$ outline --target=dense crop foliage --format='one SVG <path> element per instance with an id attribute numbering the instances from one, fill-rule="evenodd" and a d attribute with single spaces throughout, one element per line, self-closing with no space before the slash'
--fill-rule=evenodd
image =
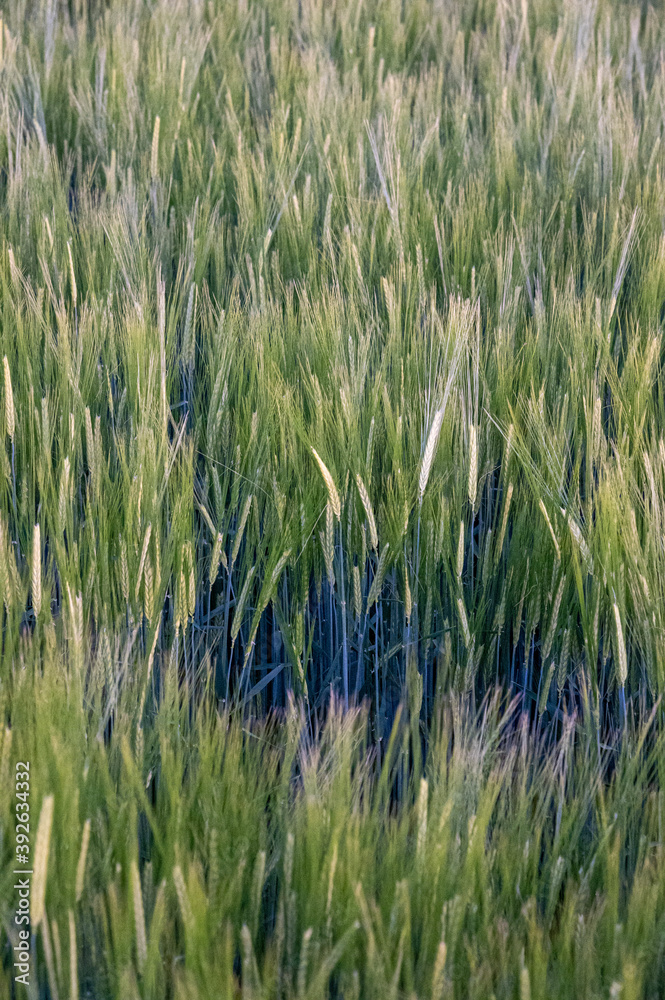
<path id="1" fill-rule="evenodd" d="M 608 0 L 149 0 L 4 0 L 0 38 L 0 675 L 2 788 L 9 787 L 15 759 L 33 761 L 33 813 L 54 796 L 45 908 L 32 944 L 42 996 L 147 997 L 287 996 L 658 997 L 665 981 L 662 745 L 665 674 L 665 400 L 661 384 L 665 295 L 665 14 Z M 6 991 L 11 983 L 13 802 L 3 796 L 0 819 Z"/>

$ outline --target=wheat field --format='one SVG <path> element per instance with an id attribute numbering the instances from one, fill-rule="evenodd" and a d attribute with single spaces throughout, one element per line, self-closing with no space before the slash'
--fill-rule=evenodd
<path id="1" fill-rule="evenodd" d="M 18 1000 L 500 1000 L 665 997 L 665 397 L 665 13 L 660 4 L 590 0 L 5 0 L 0 1 L 0 892 L 0 996 Z M 17 762 L 30 762 L 30 985 L 16 979 Z"/>

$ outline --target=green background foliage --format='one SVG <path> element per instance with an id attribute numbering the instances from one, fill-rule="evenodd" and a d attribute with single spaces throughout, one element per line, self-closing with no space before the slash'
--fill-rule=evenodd
<path id="1" fill-rule="evenodd" d="M 0 352 L 3 364 L 0 472 L 2 787 L 11 788 L 13 761 L 32 760 L 34 824 L 44 795 L 55 795 L 46 917 L 34 937 L 35 993 L 49 997 L 366 996 L 659 996 L 665 982 L 661 786 L 665 625 L 665 413 L 661 381 L 665 256 L 663 14 L 658 6 L 554 0 L 388 0 L 4 2 L 0 68 Z M 11 943 L 13 800 L 0 806 L 2 917 Z M 85 820 L 91 829 L 82 895 L 75 888 Z"/>

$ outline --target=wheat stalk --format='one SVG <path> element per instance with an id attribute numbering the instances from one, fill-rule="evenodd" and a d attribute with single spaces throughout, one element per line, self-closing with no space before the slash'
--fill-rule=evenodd
<path id="1" fill-rule="evenodd" d="M 44 951 L 44 956 L 47 968 L 48 981 L 51 994 L 52 1000 L 59 1000 L 59 994 L 57 984 L 56 970 L 53 958 L 53 954 L 50 937 L 48 916 L 45 911 L 41 923 L 42 938 Z M 31 919 L 31 929 L 38 929 Z"/>
<path id="2" fill-rule="evenodd" d="M 70 996 L 71 1000 L 79 1000 L 78 963 L 77 949 L 76 926 L 73 910 L 68 909 L 69 936 L 70 983 Z"/>

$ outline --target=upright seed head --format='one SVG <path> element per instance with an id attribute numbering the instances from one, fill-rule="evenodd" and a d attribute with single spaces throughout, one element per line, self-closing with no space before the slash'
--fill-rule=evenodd
<path id="1" fill-rule="evenodd" d="M 367 600 L 367 608 L 371 607 L 378 599 L 380 594 L 386 569 L 389 547 L 389 543 L 386 543 L 380 555 L 376 573 L 371 585 Z"/>
<path id="2" fill-rule="evenodd" d="M 48 403 L 47 397 L 43 396 L 41 403 L 41 418 L 42 446 L 46 462 L 50 465 L 51 455 L 49 435 L 49 426 Z"/>
<path id="3" fill-rule="evenodd" d="M 219 568 L 223 543 L 223 536 L 221 532 L 218 532 L 213 546 L 209 574 L 209 583 L 211 589 L 216 579 Z"/>
<path id="4" fill-rule="evenodd" d="M 425 852 L 427 833 L 428 809 L 428 783 L 425 778 L 421 778 L 418 800 L 418 828 L 416 854 L 418 861 L 422 861 Z"/>
<path id="5" fill-rule="evenodd" d="M 601 421 L 601 402 L 600 397 L 596 397 L 594 404 L 592 427 L 592 457 L 593 461 L 597 461 L 600 456 L 601 432 L 602 434 Z"/>
<path id="6" fill-rule="evenodd" d="M 194 916 L 182 870 L 179 865 L 175 865 L 173 872 L 173 877 L 182 918 L 186 928 L 191 928 L 194 922 Z"/>
<path id="7" fill-rule="evenodd" d="M 75 311 L 77 307 L 77 288 L 72 255 L 71 243 L 69 240 L 67 244 L 68 254 L 72 302 Z"/>
<path id="8" fill-rule="evenodd" d="M 63 469 L 61 473 L 58 500 L 58 529 L 60 534 L 63 534 L 66 526 L 66 515 L 69 486 L 69 461 L 66 457 Z"/>
<path id="9" fill-rule="evenodd" d="M 138 572 L 135 589 L 135 600 L 138 600 L 140 590 L 140 586 L 143 575 L 152 529 L 151 523 L 149 523 L 145 531 L 143 544 L 140 559 Z"/>
<path id="10" fill-rule="evenodd" d="M 54 806 L 54 795 L 48 795 L 43 800 L 40 813 L 37 831 L 34 855 L 32 889 L 30 901 L 30 922 L 32 930 L 36 930 L 45 915 L 45 896 L 47 880 L 50 840 Z"/>
<path id="11" fill-rule="evenodd" d="M 121 537 L 120 546 L 120 576 L 121 590 L 124 601 L 128 604 L 129 598 L 129 573 L 127 557 L 127 550 L 125 541 Z"/>
<path id="12" fill-rule="evenodd" d="M 545 520 L 554 544 L 557 558 L 560 562 L 561 556 L 560 549 L 546 508 L 542 498 L 539 501 L 539 507 Z"/>
<path id="13" fill-rule="evenodd" d="M 187 548 L 188 565 L 189 569 L 188 580 L 187 601 L 188 617 L 194 619 L 196 610 L 196 589 L 195 566 L 195 562 L 192 544 L 189 542 Z"/>
<path id="14" fill-rule="evenodd" d="M 38 522 L 34 527 L 32 549 L 32 571 L 31 580 L 32 600 L 35 617 L 38 618 L 41 611 L 42 602 L 41 571 L 41 553 L 40 526 Z"/>
<path id="15" fill-rule="evenodd" d="M 356 475 L 356 481 L 359 493 L 367 519 L 369 530 L 371 547 L 374 551 L 378 551 L 378 536 L 374 514 L 368 492 L 360 475 Z"/>
<path id="16" fill-rule="evenodd" d="M 235 563 L 237 557 L 239 552 L 246 524 L 249 514 L 253 497 L 251 493 L 245 500 L 237 526 L 231 556 L 231 562 Z"/>
<path id="17" fill-rule="evenodd" d="M 326 522 L 325 533 L 323 542 L 324 554 L 324 559 L 330 588 L 334 587 L 334 531 L 333 510 L 329 501 L 326 506 Z"/>
<path id="18" fill-rule="evenodd" d="M 442 407 L 435 413 L 428 437 L 423 457 L 419 479 L 419 499 L 422 500 L 430 474 L 435 455 L 444 415 L 444 408 Z"/>
<path id="19" fill-rule="evenodd" d="M 468 494 L 472 509 L 475 510 L 475 506 L 477 490 L 478 460 L 477 449 L 477 434 L 474 422 L 469 424 L 469 436 L 470 458 L 469 467 Z"/>
<path id="20" fill-rule="evenodd" d="M 627 655 L 619 608 L 616 602 L 613 605 L 617 637 L 617 643 L 618 675 L 620 686 L 624 688 L 627 678 L 627 673 L 628 669 L 627 660 Z"/>
<path id="21" fill-rule="evenodd" d="M 312 452 L 321 472 L 325 484 L 328 492 L 329 500 L 332 510 L 339 521 L 341 517 L 341 502 L 332 476 L 324 463 L 314 448 L 312 448 Z"/>
<path id="22" fill-rule="evenodd" d="M 504 463 L 507 471 L 512 450 L 514 437 L 514 425 L 511 423 L 509 426 L 507 438 L 506 443 L 506 447 L 505 458 Z"/>
<path id="23" fill-rule="evenodd" d="M 443 1000 L 445 988 L 445 966 L 447 955 L 447 948 L 445 940 L 442 939 L 439 943 L 434 967 L 432 985 L 432 1000 Z"/>
<path id="24" fill-rule="evenodd" d="M 271 589 L 275 586 L 278 581 L 291 554 L 291 549 L 285 550 L 273 569 L 271 576 Z"/>
<path id="25" fill-rule="evenodd" d="M 156 115 L 154 124 L 151 151 L 151 177 L 154 181 L 158 174 L 159 132 L 160 134 L 160 116 Z"/>
<path id="26" fill-rule="evenodd" d="M 464 641 L 466 648 L 469 649 L 471 645 L 471 637 L 468 620 L 464 603 L 464 602 L 461 596 L 457 599 L 457 603 Z"/>
<path id="27" fill-rule="evenodd" d="M 235 608 L 233 620 L 231 628 L 231 640 L 235 641 L 241 626 L 244 609 L 249 593 L 250 586 L 255 568 L 253 565 L 249 571 Z"/>
<path id="28" fill-rule="evenodd" d="M 89 818 L 84 823 L 80 852 L 76 870 L 75 893 L 75 897 L 76 903 L 80 901 L 82 895 L 84 882 L 86 862 L 90 836 L 91 826 L 91 822 Z M 108 644 L 108 635 L 106 640 Z"/>
<path id="29" fill-rule="evenodd" d="M 566 514 L 564 509 L 560 508 L 561 513 L 566 519 L 572 536 L 579 548 L 587 569 L 591 573 L 593 573 L 593 560 L 587 543 L 580 528 L 570 513 Z"/>
<path id="30" fill-rule="evenodd" d="M 362 611 L 362 595 L 360 573 L 358 565 L 354 565 L 353 570 L 354 602 L 354 609 L 356 617 L 360 618 Z"/>
<path id="31" fill-rule="evenodd" d="M 5 424 L 6 432 L 11 441 L 14 442 L 15 428 L 15 413 L 10 368 L 6 354 L 3 359 L 4 375 L 5 413 Z"/>
<path id="32" fill-rule="evenodd" d="M 412 611 L 412 596 L 409 583 L 407 566 L 405 564 L 405 610 L 407 626 L 410 622 Z"/>
<path id="33" fill-rule="evenodd" d="M 180 609 L 179 616 L 184 632 L 186 632 L 188 623 L 188 605 L 187 582 L 184 570 L 184 560 L 181 564 L 179 576 L 179 603 Z"/>
<path id="34" fill-rule="evenodd" d="M 464 523 L 461 519 L 458 541 L 457 554 L 456 568 L 458 579 L 461 579 L 463 571 L 464 561 Z"/>
<path id="35" fill-rule="evenodd" d="M 90 410 L 87 406 L 85 409 L 85 424 L 87 461 L 92 481 L 94 482 L 95 476 L 95 455 L 94 440 Z"/>
<path id="36" fill-rule="evenodd" d="M 149 626 L 153 625 L 152 624 L 154 609 L 154 580 L 152 562 L 149 553 L 146 559 L 143 576 L 144 578 L 144 608 L 145 616 Z"/>

